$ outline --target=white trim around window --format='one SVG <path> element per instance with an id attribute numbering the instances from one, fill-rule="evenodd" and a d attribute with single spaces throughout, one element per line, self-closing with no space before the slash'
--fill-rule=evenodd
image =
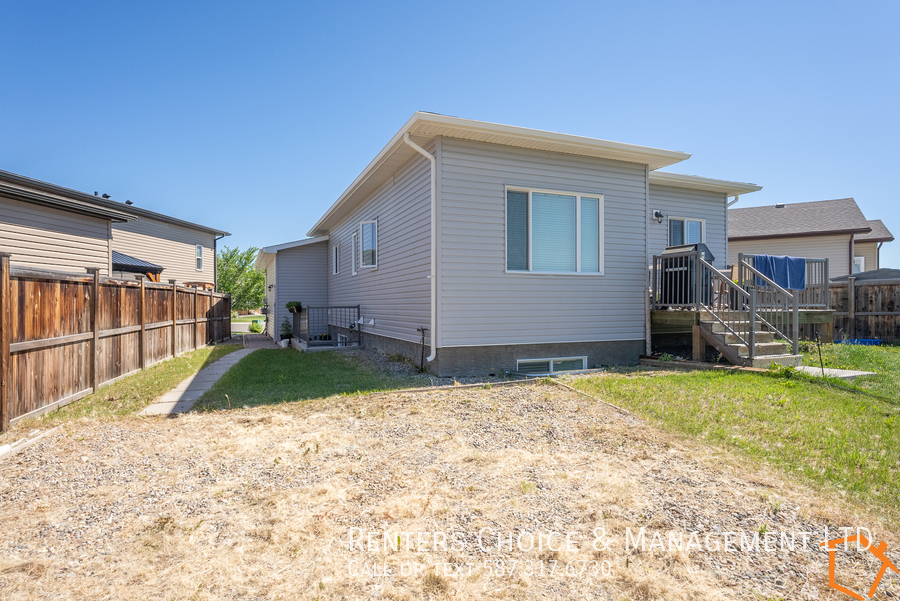
<path id="1" fill-rule="evenodd" d="M 360 253 L 360 267 L 369 268 L 377 268 L 378 264 L 378 227 L 377 219 L 373 220 L 361 221 L 359 227 Z"/>
<path id="2" fill-rule="evenodd" d="M 668 246 L 679 246 L 679 245 L 695 243 L 686 241 L 687 222 L 694 222 L 700 224 L 700 242 L 705 243 L 706 241 L 706 218 L 689 218 L 669 215 L 667 218 L 667 226 L 668 232 L 667 234 Z M 676 244 L 672 241 L 672 221 L 679 221 L 683 222 L 682 229 L 682 235 L 684 239 L 680 243 Z"/>
<path id="3" fill-rule="evenodd" d="M 201 244 L 197 244 L 195 248 L 195 270 L 199 272 L 203 272 L 203 247 Z"/>
<path id="4" fill-rule="evenodd" d="M 353 232 L 352 237 L 352 261 L 351 265 L 352 271 L 352 275 L 358 275 L 359 248 L 359 232 Z"/>
<path id="5" fill-rule="evenodd" d="M 597 194 L 513 186 L 507 185 L 504 192 L 505 208 L 505 255 L 504 260 L 505 272 L 512 274 L 598 276 L 604 275 L 604 194 Z M 534 239 L 536 234 L 534 221 L 535 209 L 535 194 L 545 198 L 557 196 L 562 201 L 571 200 L 568 224 L 562 223 L 562 229 L 571 228 L 571 232 L 554 231 L 555 235 L 548 236 L 540 230 L 537 235 L 547 239 L 571 241 L 575 247 L 566 249 L 564 260 L 574 269 L 555 269 L 545 266 L 553 262 L 539 256 L 542 251 L 538 249 L 538 261 L 535 261 Z M 519 194 L 519 210 L 515 211 L 519 228 L 525 220 L 525 242 L 516 241 L 516 259 L 510 257 L 510 232 L 511 228 L 510 192 Z M 527 208 L 522 212 L 522 195 L 527 195 Z M 596 214 L 596 223 L 585 218 L 585 214 Z M 589 237 L 596 239 L 597 246 L 595 253 Z M 511 267 L 511 263 L 517 263 L 525 268 Z M 548 214 L 543 207 L 538 214 Z M 548 248 L 548 252 L 554 254 L 554 249 Z"/>
<path id="6" fill-rule="evenodd" d="M 528 371 L 521 368 L 530 365 L 536 367 L 542 367 L 545 363 L 548 369 L 545 371 L 539 371 L 534 373 L 556 373 L 564 371 L 582 371 L 587 369 L 588 361 L 587 356 L 576 356 L 574 357 L 562 357 L 531 359 L 517 359 L 517 371 Z M 580 367 L 570 364 L 580 362 Z"/>
<path id="7" fill-rule="evenodd" d="M 336 275 L 340 273 L 340 245 L 339 243 L 332 246 L 332 257 L 333 267 L 332 274 Z"/>

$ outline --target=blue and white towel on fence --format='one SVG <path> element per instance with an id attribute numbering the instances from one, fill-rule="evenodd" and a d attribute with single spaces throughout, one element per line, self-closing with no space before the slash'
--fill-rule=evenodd
<path id="1" fill-rule="evenodd" d="M 806 258 L 798 257 L 763 255 L 755 255 L 753 266 L 761 273 L 783 288 L 790 290 L 804 290 L 806 286 Z"/>

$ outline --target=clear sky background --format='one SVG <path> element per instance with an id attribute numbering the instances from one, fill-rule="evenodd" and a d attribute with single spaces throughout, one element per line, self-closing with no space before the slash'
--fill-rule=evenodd
<path id="1" fill-rule="evenodd" d="M 881 218 L 900 239 L 900 212 L 895 185 L 900 131 L 900 2 L 541 2 L 143 2 L 0 2 L 0 168 L 88 192 L 110 193 L 115 199 L 229 231 L 228 246 L 263 246 L 301 238 L 416 109 L 689 152 L 694 157 L 667 170 L 756 183 L 765 189 L 741 198 L 740 206 L 854 197 L 868 218 Z M 900 240 L 883 246 L 882 266 L 900 267 Z"/>

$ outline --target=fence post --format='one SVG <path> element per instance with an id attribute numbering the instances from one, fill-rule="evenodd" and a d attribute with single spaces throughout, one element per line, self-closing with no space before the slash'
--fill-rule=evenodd
<path id="1" fill-rule="evenodd" d="M 825 257 L 824 270 L 824 286 L 826 309 L 827 310 L 831 309 L 830 296 L 829 266 L 829 259 Z"/>
<path id="2" fill-rule="evenodd" d="M 92 353 L 92 384 L 93 392 L 97 391 L 99 387 L 99 351 L 100 301 L 100 275 L 99 268 L 94 267 L 87 269 L 88 273 L 92 273 L 93 277 L 91 311 L 91 325 L 93 334 Z"/>
<path id="3" fill-rule="evenodd" d="M 175 279 L 169 279 L 169 282 L 172 286 L 172 294 L 171 313 L 172 327 L 171 350 L 171 354 L 173 358 L 176 356 L 177 345 L 176 341 L 177 329 L 177 284 Z"/>
<path id="4" fill-rule="evenodd" d="M 145 369 L 146 363 L 146 327 L 145 306 L 146 302 L 145 297 L 145 278 L 141 276 L 140 281 L 140 364 L 140 368 L 141 370 Z"/>
<path id="5" fill-rule="evenodd" d="M 0 431 L 8 431 L 10 423 L 10 386 L 9 382 L 10 364 L 10 336 L 11 312 L 10 303 L 11 299 L 10 288 L 10 253 L 0 253 Z"/>
<path id="6" fill-rule="evenodd" d="M 198 345 L 197 344 L 197 329 L 198 325 L 197 314 L 197 296 L 198 288 L 195 284 L 193 295 L 193 347 L 196 351 Z"/>
<path id="7" fill-rule="evenodd" d="M 851 275 L 848 279 L 848 302 L 849 324 L 849 339 L 856 339 L 856 327 L 855 304 L 855 282 L 856 278 Z"/>
<path id="8" fill-rule="evenodd" d="M 702 289 L 701 278 L 700 251 L 696 250 L 693 257 L 694 262 L 695 282 L 695 288 L 694 292 L 695 296 L 694 301 L 694 311 L 699 313 L 701 302 L 701 293 Z"/>

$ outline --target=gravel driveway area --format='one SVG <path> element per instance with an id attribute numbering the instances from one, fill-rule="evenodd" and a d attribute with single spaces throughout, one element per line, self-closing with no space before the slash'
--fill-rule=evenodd
<path id="1" fill-rule="evenodd" d="M 533 384 L 338 397 L 257 409 L 188 414 L 177 419 L 131 418 L 113 422 L 77 421 L 0 464 L 0 515 L 3 521 L 0 561 L 0 596 L 4 599 L 371 599 L 782 599 L 845 599 L 828 586 L 828 554 L 819 547 L 827 528 L 834 539 L 839 526 L 864 526 L 897 557 L 897 536 L 872 519 L 759 468 L 749 468 L 726 454 L 659 432 L 632 415 L 554 384 Z M 836 569 L 842 583 L 866 595 L 881 562 L 852 548 L 839 556 Z M 794 549 L 724 550 L 728 533 L 764 541 L 790 533 L 810 532 L 806 550 L 797 537 Z M 689 540 L 696 531 L 699 548 L 653 547 L 654 538 Z M 890 570 L 879 587 L 880 598 L 900 594 L 900 580 Z M 640 528 L 646 529 L 644 549 L 625 548 L 628 540 L 637 544 Z"/>

